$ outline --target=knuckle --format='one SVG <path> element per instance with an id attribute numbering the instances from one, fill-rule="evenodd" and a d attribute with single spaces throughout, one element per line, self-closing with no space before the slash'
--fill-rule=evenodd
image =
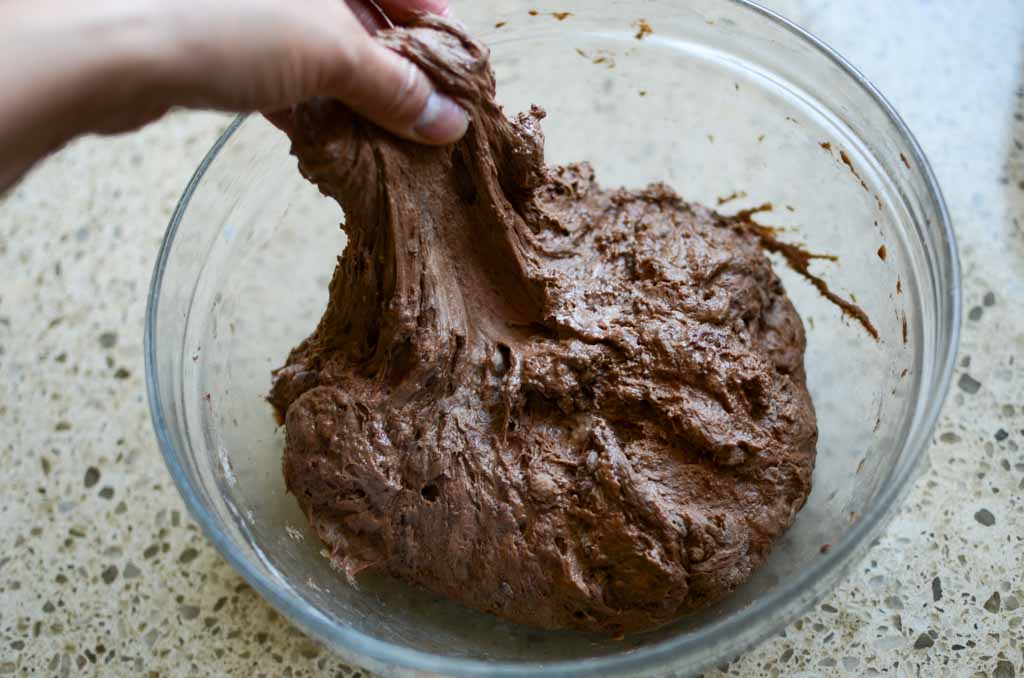
<path id="1" fill-rule="evenodd" d="M 417 67 L 409 61 L 403 60 L 401 84 L 392 94 L 392 99 L 388 107 L 387 116 L 393 119 L 410 124 L 416 121 L 425 103 L 427 94 L 424 90 L 424 77 Z"/>
<path id="2" fill-rule="evenodd" d="M 351 104 L 359 104 L 360 90 L 357 76 L 360 70 L 364 68 L 366 61 L 358 44 L 340 43 L 336 49 L 334 56 L 321 66 L 320 76 L 322 93 L 335 96 Z"/>

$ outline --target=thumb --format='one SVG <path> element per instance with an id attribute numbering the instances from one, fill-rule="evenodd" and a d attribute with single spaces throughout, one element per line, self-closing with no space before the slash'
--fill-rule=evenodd
<path id="1" fill-rule="evenodd" d="M 373 40 L 368 35 L 355 46 L 353 63 L 329 85 L 326 94 L 337 97 L 358 113 L 400 136 L 419 142 L 440 145 L 454 142 L 463 136 L 468 126 L 468 115 L 455 101 L 438 91 L 419 67 Z"/>

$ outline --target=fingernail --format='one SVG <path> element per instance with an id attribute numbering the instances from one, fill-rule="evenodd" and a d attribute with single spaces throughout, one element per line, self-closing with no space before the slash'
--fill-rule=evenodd
<path id="1" fill-rule="evenodd" d="M 465 132 L 468 127 L 468 117 L 465 111 L 450 98 L 435 91 L 430 94 L 424 108 L 414 126 L 414 133 L 427 142 L 440 144 L 453 142 L 459 139 Z"/>

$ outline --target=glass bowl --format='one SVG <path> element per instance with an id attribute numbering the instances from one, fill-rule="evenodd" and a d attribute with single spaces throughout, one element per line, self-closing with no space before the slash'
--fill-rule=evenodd
<path id="1" fill-rule="evenodd" d="M 469 676 L 686 674 L 727 659 L 776 631 L 830 590 L 878 534 L 914 481 L 949 383 L 958 336 L 960 281 L 954 238 L 937 183 L 921 150 L 897 114 L 861 75 L 827 47 L 780 17 L 741 0 L 560 0 L 554 2 L 457 3 L 457 14 L 492 47 L 500 99 L 510 113 L 541 103 L 550 115 L 544 122 L 549 163 L 590 160 L 604 186 L 637 186 L 663 179 L 683 196 L 729 213 L 770 201 L 775 209 L 756 218 L 781 230 L 780 237 L 838 257 L 838 262 L 815 261 L 814 270 L 865 309 L 881 335 L 873 340 L 780 261 L 775 265 L 807 327 L 806 369 L 821 428 L 813 492 L 797 519 L 754 578 L 718 605 L 660 629 L 615 640 L 573 632 L 549 632 L 518 626 L 452 604 L 387 578 L 364 576 L 354 588 L 333 570 L 282 481 L 282 435 L 266 402 L 272 372 L 314 327 L 326 304 L 326 284 L 344 244 L 340 210 L 300 177 L 286 138 L 259 117 L 238 118 L 211 150 L 185 191 L 167 232 L 152 282 L 146 325 L 146 368 L 153 423 L 168 466 L 191 512 L 226 559 L 279 611 L 348 660 L 385 675 L 462 675 Z"/>

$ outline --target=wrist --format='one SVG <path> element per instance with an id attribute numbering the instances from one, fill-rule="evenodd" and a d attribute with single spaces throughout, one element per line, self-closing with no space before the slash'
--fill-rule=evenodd
<path id="1" fill-rule="evenodd" d="M 93 13 L 88 17 L 73 18 L 66 23 L 75 43 L 74 56 L 80 60 L 79 69 L 66 69 L 71 105 L 79 119 L 72 133 L 91 132 L 111 133 L 133 129 L 155 117 L 154 112 L 166 110 L 174 102 L 168 83 L 171 79 L 174 47 L 172 32 L 165 22 L 160 8 L 168 4 L 157 0 L 90 0 L 82 11 Z"/>

